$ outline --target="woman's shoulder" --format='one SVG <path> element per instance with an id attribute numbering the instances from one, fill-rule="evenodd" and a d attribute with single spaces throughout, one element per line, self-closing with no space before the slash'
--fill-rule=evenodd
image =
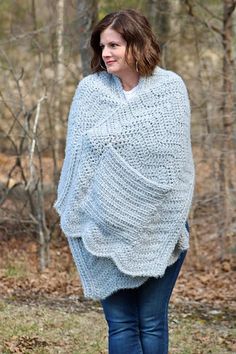
<path id="1" fill-rule="evenodd" d="M 86 76 L 79 81 L 75 89 L 74 97 L 73 100 L 77 100 L 86 99 L 84 100 L 90 99 L 91 95 L 95 92 L 102 92 L 102 88 L 104 88 L 104 86 L 109 86 L 107 75 L 106 75 L 102 72 L 98 73 L 94 73 Z"/>
<path id="2" fill-rule="evenodd" d="M 96 87 L 100 85 L 108 84 L 109 80 L 109 75 L 108 73 L 104 71 L 104 72 L 93 73 L 88 75 L 81 80 L 80 81 L 78 84 L 78 88 L 82 89 L 86 89 L 93 88 L 95 85 Z"/>

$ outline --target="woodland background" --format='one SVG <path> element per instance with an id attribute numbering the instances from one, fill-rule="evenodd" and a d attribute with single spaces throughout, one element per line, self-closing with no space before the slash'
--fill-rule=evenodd
<path id="1" fill-rule="evenodd" d="M 192 138 L 196 175 L 195 193 L 189 220 L 191 228 L 191 248 L 173 296 L 172 324 L 179 335 L 173 337 L 171 353 L 225 353 L 236 352 L 232 331 L 235 312 L 234 286 L 235 282 L 236 189 L 236 108 L 235 104 L 236 80 L 235 58 L 236 52 L 236 0 L 147 0 L 127 1 L 88 0 L 0 0 L 0 7 L 0 316 L 5 324 L 0 327 L 0 353 L 105 353 L 106 332 L 99 305 L 83 299 L 81 288 L 66 242 L 60 230 L 58 217 L 52 207 L 64 154 L 68 112 L 74 91 L 80 79 L 89 73 L 90 58 L 89 39 L 94 24 L 108 12 L 124 8 L 136 8 L 148 17 L 156 33 L 162 48 L 162 67 L 173 70 L 180 74 L 186 82 L 190 95 L 192 111 Z M 85 329 L 74 333 L 69 326 L 72 319 L 79 326 Z M 60 329 L 69 327 L 67 336 L 62 342 Z M 191 334 L 192 340 L 186 341 L 180 328 Z M 91 330 L 91 322 L 98 324 Z M 92 333 L 88 338 L 86 327 Z M 57 308 L 64 309 L 63 315 Z"/>

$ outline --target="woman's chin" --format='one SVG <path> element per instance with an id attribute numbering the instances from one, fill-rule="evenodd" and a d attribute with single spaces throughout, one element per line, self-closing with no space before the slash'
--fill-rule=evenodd
<path id="1" fill-rule="evenodd" d="M 115 69 L 111 67 L 107 67 L 107 72 L 110 73 L 114 73 L 117 71 Z"/>

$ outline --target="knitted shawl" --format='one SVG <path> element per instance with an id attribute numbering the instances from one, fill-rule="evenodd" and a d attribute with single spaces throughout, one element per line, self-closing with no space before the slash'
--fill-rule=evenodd
<path id="1" fill-rule="evenodd" d="M 86 297 L 102 299 L 120 288 L 139 286 L 151 276 L 158 277 L 163 275 L 167 266 L 173 263 L 181 251 L 188 248 L 188 233 L 185 227 L 192 199 L 194 184 L 194 166 L 192 157 L 190 135 L 190 107 L 186 87 L 182 79 L 176 73 L 157 67 L 152 76 L 140 78 L 136 95 L 129 100 L 125 98 L 119 78 L 106 72 L 92 74 L 80 81 L 74 96 L 69 115 L 65 157 L 58 187 L 58 196 L 55 207 L 60 216 L 62 230 L 68 238 L 80 275 Z"/>

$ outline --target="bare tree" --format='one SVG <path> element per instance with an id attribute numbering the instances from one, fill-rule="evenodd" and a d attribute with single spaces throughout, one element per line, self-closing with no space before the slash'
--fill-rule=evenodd
<path id="1" fill-rule="evenodd" d="M 225 236 L 229 236 L 231 247 L 233 247 L 233 242 L 231 237 L 232 233 L 233 210 L 235 209 L 234 197 L 235 193 L 235 179 L 233 175 L 236 160 L 235 155 L 234 130 L 235 122 L 234 99 L 235 95 L 234 90 L 235 81 L 234 68 L 234 62 L 232 53 L 233 43 L 233 15 L 236 5 L 236 0 L 223 0 L 223 18 L 217 16 L 205 5 L 200 2 L 195 3 L 189 0 L 185 0 L 185 4 L 189 15 L 197 21 L 207 29 L 214 33 L 218 36 L 222 46 L 222 75 L 218 77 L 222 79 L 221 100 L 221 104 L 219 108 L 219 116 L 221 119 L 220 124 L 222 128 L 221 150 L 219 162 L 219 189 L 220 195 L 218 199 L 218 212 L 221 216 L 218 221 L 219 225 L 218 231 L 222 244 L 222 258 L 224 258 L 225 247 L 224 242 Z M 221 26 L 216 24 L 215 21 L 208 21 L 195 10 L 197 6 L 210 16 L 218 21 L 221 21 Z"/>
<path id="2" fill-rule="evenodd" d="M 56 76 L 56 85 L 55 100 L 56 98 L 55 105 L 55 120 L 54 124 L 55 136 L 55 175 L 57 178 L 58 172 L 58 168 L 57 163 L 59 160 L 60 142 L 62 133 L 61 116 L 63 113 L 62 95 L 64 88 L 65 77 L 64 56 L 64 44 L 63 40 L 64 26 L 64 0 L 57 0 L 57 24 L 56 28 L 57 46 L 57 53 Z"/>
<path id="3" fill-rule="evenodd" d="M 235 121 L 234 112 L 234 98 L 236 97 L 234 93 L 234 62 L 232 54 L 233 34 L 233 15 L 236 5 L 236 0 L 224 0 L 223 21 L 223 27 L 221 32 L 223 51 L 223 93 L 222 108 L 223 128 L 224 138 L 222 144 L 222 148 L 220 170 L 220 185 L 221 193 L 224 194 L 224 226 L 221 238 L 223 239 L 223 233 L 227 233 L 232 238 L 232 233 L 230 229 L 233 218 L 233 194 L 235 194 L 234 188 L 236 188 L 235 177 L 233 174 L 233 169 L 236 162 L 235 155 L 234 132 L 234 125 Z M 231 239 L 231 247 L 233 247 L 233 240 Z"/>
<path id="4" fill-rule="evenodd" d="M 35 223 L 38 236 L 39 248 L 39 252 L 40 268 L 42 271 L 49 266 L 49 247 L 50 235 L 49 230 L 46 224 L 45 212 L 45 208 L 43 188 L 44 188 L 41 161 L 41 156 L 38 149 L 39 168 L 35 167 L 34 159 L 35 149 L 38 143 L 39 143 L 37 133 L 38 124 L 39 124 L 41 104 L 47 97 L 43 95 L 37 102 L 34 124 L 33 125 L 32 131 L 28 130 L 27 132 L 30 139 L 28 139 L 30 144 L 29 149 L 29 176 L 25 189 L 29 198 L 30 198 L 31 212 L 30 216 Z"/>
<path id="5" fill-rule="evenodd" d="M 18 76 L 8 59 L 11 78 L 15 81 L 19 99 L 18 104 L 19 108 L 16 113 L 9 104 L 1 90 L 0 93 L 1 100 L 10 117 L 10 122 L 8 131 L 4 132 L 5 136 L 11 143 L 15 153 L 15 162 L 8 174 L 8 179 L 6 182 L 4 192 L 1 197 L 0 202 L 1 207 L 3 207 L 8 198 L 13 199 L 15 204 L 20 205 L 21 221 L 23 223 L 31 224 L 38 237 L 39 251 L 40 269 L 43 270 L 49 265 L 49 249 L 50 233 L 46 223 L 45 211 L 44 194 L 43 170 L 41 160 L 41 156 L 39 143 L 38 128 L 40 117 L 41 104 L 47 98 L 44 94 L 32 107 L 28 108 L 24 100 L 24 96 L 21 89 L 21 81 L 24 75 L 23 71 Z M 15 170 L 19 170 L 21 177 L 21 182 L 13 182 L 10 187 L 9 182 Z M 21 133 L 21 138 L 14 142 L 13 133 L 13 128 L 18 125 L 20 127 Z M 28 164 L 25 163 L 26 159 L 26 150 L 28 153 Z M 34 123 L 30 123 L 34 116 Z M 38 164 L 35 163 L 38 158 Z M 28 212 L 24 212 L 27 208 Z"/>

